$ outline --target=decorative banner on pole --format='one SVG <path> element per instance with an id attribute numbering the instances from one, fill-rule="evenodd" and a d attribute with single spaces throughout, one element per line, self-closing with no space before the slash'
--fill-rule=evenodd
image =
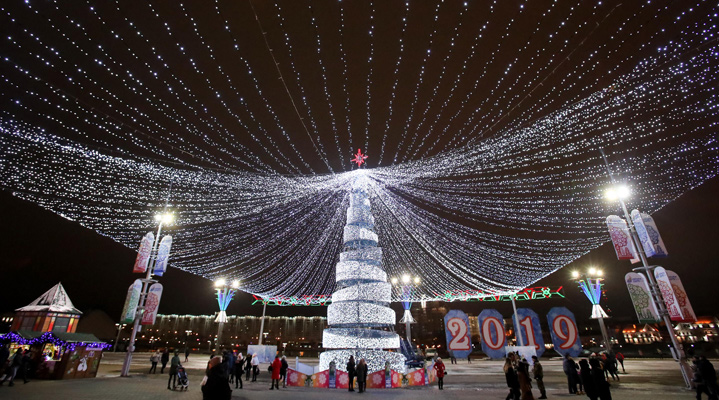
<path id="1" fill-rule="evenodd" d="M 571 357 L 578 357 L 582 350 L 579 333 L 574 314 L 565 307 L 553 307 L 547 315 L 547 319 L 554 349 L 558 353 L 563 356 L 568 355 Z"/>
<path id="2" fill-rule="evenodd" d="M 142 282 L 140 279 L 136 279 L 133 284 L 131 284 L 128 290 L 120 321 L 121 324 L 127 324 L 132 323 L 135 319 L 139 300 L 142 288 Z"/>
<path id="3" fill-rule="evenodd" d="M 639 321 L 641 323 L 655 323 L 660 322 L 660 317 L 656 305 L 652 299 L 647 278 L 642 274 L 631 272 L 625 275 L 625 281 Z"/>
<path id="4" fill-rule="evenodd" d="M 682 283 L 678 275 L 672 271 L 666 270 L 667 276 L 670 282 L 683 317 L 685 322 L 696 322 L 697 319 Z"/>
<path id="5" fill-rule="evenodd" d="M 141 322 L 142 325 L 153 325 L 155 321 L 158 310 L 163 288 L 162 284 L 156 283 L 151 285 L 146 298 L 144 311 L 143 316 Z"/>
<path id="6" fill-rule="evenodd" d="M 472 351 L 469 320 L 467 314 L 459 310 L 450 310 L 444 317 L 445 328 L 446 336 L 447 350 L 453 353 L 456 358 L 467 358 Z"/>
<path id="7" fill-rule="evenodd" d="M 152 232 L 148 232 L 141 241 L 140 247 L 138 251 L 136 259 L 133 270 L 133 273 L 144 273 L 147 268 L 154 241 L 154 235 Z"/>
<path id="8" fill-rule="evenodd" d="M 519 308 L 515 317 L 518 322 L 519 320 L 519 332 L 523 337 L 525 346 L 535 347 L 536 354 L 539 358 L 545 352 L 545 347 L 538 314 L 529 308 Z"/>
<path id="9" fill-rule="evenodd" d="M 153 273 L 154 275 L 161 276 L 163 275 L 167 268 L 168 261 L 171 247 L 172 243 L 172 239 L 171 235 L 167 235 L 162 238 L 160 243 L 154 268 Z"/>
<path id="10" fill-rule="evenodd" d="M 639 261 L 636 250 L 631 239 L 629 229 L 625 220 L 615 215 L 611 215 L 607 217 L 606 221 L 611 239 L 613 243 L 615 251 L 619 260 L 630 260 L 634 263 Z"/>
<path id="11" fill-rule="evenodd" d="M 637 210 L 633 210 L 631 213 L 631 217 L 645 253 L 647 257 L 667 257 L 668 254 L 654 221 L 652 217 L 645 213 L 641 213 Z"/>
<path id="12" fill-rule="evenodd" d="M 670 316 L 671 320 L 680 322 L 684 320 L 684 316 L 683 316 L 673 289 L 668 277 L 666 270 L 662 267 L 656 267 L 654 270 L 654 274 L 665 304 Z"/>
<path id="13" fill-rule="evenodd" d="M 496 359 L 502 359 L 505 355 L 504 347 L 506 346 L 506 333 L 502 316 L 496 309 L 485 309 L 478 315 L 478 322 L 481 340 L 482 351 L 491 358 Z"/>

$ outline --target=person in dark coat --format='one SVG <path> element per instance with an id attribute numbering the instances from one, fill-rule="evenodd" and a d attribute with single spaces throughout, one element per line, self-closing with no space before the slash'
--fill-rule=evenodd
<path id="1" fill-rule="evenodd" d="M 355 361 L 353 356 L 351 355 L 347 364 L 346 367 L 348 373 L 349 381 L 348 391 L 352 392 L 356 391 L 354 389 L 354 379 L 356 375 L 355 366 Z"/>
<path id="2" fill-rule="evenodd" d="M 537 356 L 532 356 L 533 362 L 532 372 L 533 376 L 537 383 L 538 388 L 541 396 L 537 399 L 546 399 L 546 390 L 543 381 L 543 368 Z"/>
<path id="3" fill-rule="evenodd" d="M 0 382 L 0 385 L 3 385 L 6 380 L 10 379 L 9 386 L 14 386 L 14 380 L 18 371 L 21 367 L 23 355 L 22 352 L 22 348 L 18 348 L 14 355 L 9 367 L 6 372 L 5 378 Z"/>
<path id="4" fill-rule="evenodd" d="M 696 400 L 702 400 L 702 394 L 706 392 L 708 400 L 712 398 L 711 393 L 710 393 L 698 368 L 698 359 L 695 358 L 691 367 L 693 372 L 693 376 L 692 381 L 694 383 L 696 392 Z"/>
<path id="5" fill-rule="evenodd" d="M 245 360 L 245 374 L 246 372 L 245 380 L 248 381 L 249 381 L 252 368 L 251 362 L 252 358 L 252 354 L 248 353 Z"/>
<path id="6" fill-rule="evenodd" d="M 567 354 L 565 354 L 563 365 L 563 371 L 567 377 L 569 393 L 572 394 L 577 394 L 577 386 L 578 382 L 577 365 L 571 357 Z"/>
<path id="7" fill-rule="evenodd" d="M 526 359 L 521 359 L 523 360 L 517 362 L 517 368 L 516 366 L 517 375 L 520 386 L 520 390 L 521 400 L 535 400 L 531 390 L 531 378 L 529 374 L 529 364 Z"/>
<path id="8" fill-rule="evenodd" d="M 271 371 L 271 385 L 270 390 L 279 389 L 280 372 L 282 364 L 278 354 L 276 356 L 270 367 Z"/>
<path id="9" fill-rule="evenodd" d="M 206 371 L 207 378 L 201 389 L 203 396 L 203 400 L 227 400 L 231 399 L 232 390 L 226 377 L 221 358 L 218 356 L 212 358 L 208 364 L 208 367 Z"/>
<path id="10" fill-rule="evenodd" d="M 510 353 L 505 360 L 505 363 L 503 367 L 503 372 L 504 370 L 507 385 L 509 389 L 509 394 L 507 395 L 505 400 L 520 400 L 520 396 L 521 396 L 519 380 L 514 365 L 515 355 L 512 353 Z"/>
<path id="11" fill-rule="evenodd" d="M 433 368 L 435 369 L 437 378 L 438 380 L 438 386 L 439 390 L 443 390 L 443 379 L 445 375 L 445 366 L 441 358 L 437 357 L 436 361 Z"/>
<path id="12" fill-rule="evenodd" d="M 175 352 L 170 364 L 168 384 L 168 389 L 175 390 L 177 377 L 177 369 L 180 365 L 180 360 L 178 352 Z M 172 388 L 171 386 L 172 383 Z"/>
<path id="13" fill-rule="evenodd" d="M 366 388 L 366 382 L 368 371 L 368 367 L 363 357 L 359 362 L 356 368 L 358 388 L 359 393 L 365 392 Z"/>
<path id="14" fill-rule="evenodd" d="M 705 385 L 709 393 L 709 397 L 713 399 L 719 398 L 719 388 L 717 385 L 717 380 L 716 371 L 713 366 L 711 362 L 704 356 L 700 356 L 696 358 L 697 360 L 697 368 L 701 375 Z"/>
<path id="15" fill-rule="evenodd" d="M 238 352 L 235 362 L 235 388 L 237 389 L 239 385 L 240 390 L 243 388 L 242 376 L 245 374 L 244 367 L 245 358 L 244 358 L 242 353 Z"/>
<path id="16" fill-rule="evenodd" d="M 589 363 L 586 359 L 582 359 L 579 363 L 580 369 L 580 377 L 584 383 L 584 389 L 585 393 L 590 400 L 598 400 L 598 392 L 593 380 L 590 368 Z"/>
<path id="17" fill-rule="evenodd" d="M 162 364 L 161 370 L 161 374 L 164 373 L 164 368 L 165 370 L 166 366 L 170 359 L 170 356 L 169 349 L 165 348 L 161 356 L 161 366 Z"/>
<path id="18" fill-rule="evenodd" d="M 287 371 L 289 366 L 284 355 L 281 359 L 280 378 L 283 383 L 283 388 L 286 388 L 286 381 Z"/>
<path id="19" fill-rule="evenodd" d="M 3 344 L 0 344 L 0 376 L 4 372 L 6 365 L 8 359 L 10 354 L 7 345 Z"/>
<path id="20" fill-rule="evenodd" d="M 611 400 L 610 385 L 606 378 L 599 359 L 593 358 L 589 362 L 591 368 L 591 372 L 592 380 L 596 388 L 597 393 L 600 400 Z"/>

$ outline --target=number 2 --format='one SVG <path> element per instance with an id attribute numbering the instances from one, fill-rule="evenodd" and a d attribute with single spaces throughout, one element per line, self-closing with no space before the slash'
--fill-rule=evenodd
<path id="1" fill-rule="evenodd" d="M 467 332 L 468 328 L 466 323 L 463 319 L 459 318 L 452 318 L 447 322 L 447 327 L 452 335 L 453 337 L 448 346 L 450 350 L 471 350 L 470 340 L 467 336 Z"/>

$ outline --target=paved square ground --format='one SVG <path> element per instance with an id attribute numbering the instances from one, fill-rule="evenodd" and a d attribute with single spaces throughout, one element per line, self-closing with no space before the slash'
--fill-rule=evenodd
<path id="1" fill-rule="evenodd" d="M 174 392 L 167 389 L 167 374 L 148 375 L 149 365 L 149 353 L 139 354 L 134 357 L 132 376 L 125 378 L 119 377 L 123 353 L 106 353 L 97 378 L 73 380 L 17 382 L 14 387 L 0 386 L 0 399 L 44 400 L 65 399 L 79 400 L 88 399 L 171 399 L 195 400 L 203 398 L 199 387 L 208 355 L 192 355 L 185 365 L 189 372 L 190 386 L 188 392 Z M 471 364 L 461 360 L 457 365 L 447 365 L 448 375 L 445 379 L 445 390 L 440 392 L 435 385 L 421 388 L 381 389 L 370 389 L 366 394 L 350 393 L 344 390 L 305 388 L 292 388 L 282 389 L 278 392 L 269 390 L 269 376 L 266 365 L 262 366 L 258 382 L 246 382 L 242 390 L 233 390 L 233 399 L 300 399 L 323 400 L 364 397 L 380 397 L 388 399 L 435 400 L 439 397 L 449 399 L 504 399 L 507 393 L 501 361 L 475 361 Z M 694 392 L 683 389 L 683 383 L 677 364 L 671 360 L 625 360 L 627 374 L 621 375 L 621 382 L 612 382 L 612 399 L 649 400 L 678 399 L 694 399 Z M 587 398 L 568 394 L 566 380 L 559 360 L 542 361 L 545 371 L 545 382 L 549 398 Z M 310 364 L 317 363 L 316 359 L 302 361 Z M 289 359 L 291 367 L 295 359 Z M 535 397 L 540 396 L 535 388 Z"/>

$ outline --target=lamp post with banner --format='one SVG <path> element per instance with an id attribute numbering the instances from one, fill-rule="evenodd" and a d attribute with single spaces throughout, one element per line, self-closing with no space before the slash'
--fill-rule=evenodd
<path id="1" fill-rule="evenodd" d="M 113 348 L 113 352 L 116 352 L 120 338 L 120 334 L 127 324 L 115 323 L 115 325 L 118 331 L 115 343 L 115 345 Z"/>
<path id="2" fill-rule="evenodd" d="M 601 299 L 602 291 L 602 287 L 603 271 L 594 267 L 590 267 L 586 273 L 576 271 L 572 271 L 572 277 L 578 284 L 581 290 L 590 301 L 592 305 L 592 311 L 591 318 L 598 320 L 600 327 L 605 349 L 609 352 L 612 347 L 610 338 L 607 331 L 604 319 L 609 317 L 599 304 Z"/>
<path id="3" fill-rule="evenodd" d="M 240 284 L 240 280 L 235 280 L 230 284 L 224 279 L 217 279 L 214 284 L 218 303 L 220 310 L 214 322 L 219 322 L 217 338 L 217 348 L 219 349 L 222 343 L 222 336 L 224 324 L 227 322 L 227 317 L 226 310 L 238 289 Z"/>
<path id="4" fill-rule="evenodd" d="M 157 234 L 153 236 L 151 232 L 143 238 L 134 267 L 133 272 L 145 272 L 145 278 L 136 280 L 141 283 L 138 298 L 131 296 L 133 285 L 130 289 L 123 314 L 133 316 L 133 327 L 126 355 L 121 372 L 121 376 L 129 376 L 132 355 L 135 349 L 136 336 L 140 328 L 140 323 L 152 325 L 154 320 L 162 291 L 162 287 L 152 276 L 162 276 L 166 268 L 171 244 L 171 235 L 166 235 L 161 241 L 160 237 L 163 226 L 172 224 L 176 216 L 165 208 L 162 213 L 155 215 L 155 219 L 158 223 Z M 153 315 L 146 315 L 145 311 L 152 307 Z M 136 303 L 132 302 L 133 298 Z"/>
<path id="5" fill-rule="evenodd" d="M 413 292 L 418 287 L 421 282 L 419 277 L 413 277 L 408 274 L 404 274 L 399 278 L 395 277 L 391 279 L 392 284 L 400 290 L 404 313 L 399 322 L 405 324 L 406 332 L 406 337 L 409 345 L 414 349 L 411 337 L 411 324 L 416 322 L 412 316 L 410 310 L 412 303 Z"/>
<path id="6" fill-rule="evenodd" d="M 628 258 L 633 258 L 638 257 L 643 266 L 632 269 L 649 280 L 649 295 L 653 304 L 658 312 L 666 327 L 672 346 L 670 349 L 673 357 L 678 363 L 687 388 L 691 387 L 691 372 L 683 350 L 680 345 L 673 327 L 668 309 L 667 308 L 661 291 L 654 275 L 654 270 L 658 266 L 650 266 L 647 259 L 647 255 L 637 231 L 635 223 L 626 206 L 625 200 L 629 198 L 631 194 L 630 188 L 626 185 L 616 182 L 608 161 L 604 151 L 600 149 L 612 186 L 605 191 L 605 196 L 608 201 L 618 201 L 621 207 L 625 220 L 624 222 L 630 238 L 631 249 L 635 254 Z"/>

